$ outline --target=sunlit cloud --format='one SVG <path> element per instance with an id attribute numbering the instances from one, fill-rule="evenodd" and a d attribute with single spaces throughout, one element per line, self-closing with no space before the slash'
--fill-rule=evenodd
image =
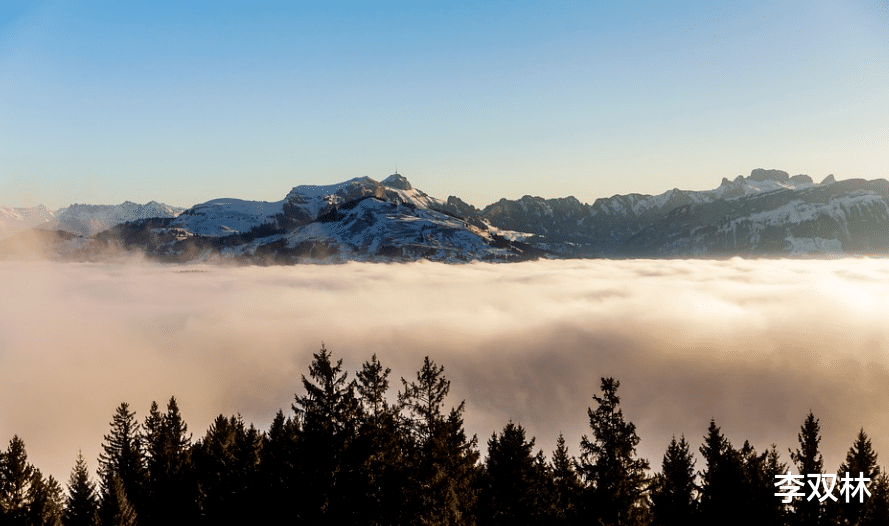
<path id="1" fill-rule="evenodd" d="M 93 470 L 115 406 L 126 400 L 143 420 L 152 400 L 162 403 L 175 394 L 195 440 L 202 436 L 216 414 L 237 414 L 265 429 L 278 409 L 288 411 L 314 353 L 324 343 L 352 374 L 374 353 L 392 370 L 390 396 L 394 399 L 402 378 L 413 379 L 426 354 L 443 367 L 451 385 L 450 406 L 466 400 L 466 427 L 482 444 L 510 419 L 522 423 L 549 456 L 561 431 L 575 454 L 581 435 L 590 433 L 586 411 L 603 375 L 618 377 L 624 416 L 635 423 L 642 440 L 639 450 L 657 468 L 670 437 L 684 433 L 696 449 L 712 417 L 737 447 L 747 438 L 760 451 L 776 443 L 784 460 L 809 409 L 821 420 L 826 468 L 836 469 L 860 426 L 872 436 L 877 452 L 889 456 L 889 357 L 889 331 L 884 314 L 889 296 L 889 261 L 865 259 L 807 260 L 731 260 L 715 261 L 661 260 L 536 262 L 516 264 L 357 264 L 278 267 L 167 266 L 143 263 L 83 264 L 4 262 L 0 266 L 0 439 L 4 444 L 16 433 L 24 439 L 32 463 L 65 481 L 80 448 Z"/>

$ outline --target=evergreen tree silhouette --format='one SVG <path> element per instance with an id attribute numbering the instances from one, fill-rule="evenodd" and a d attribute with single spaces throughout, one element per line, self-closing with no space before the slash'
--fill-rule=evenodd
<path id="1" fill-rule="evenodd" d="M 581 496 L 583 487 L 575 467 L 576 460 L 569 455 L 563 434 L 561 432 L 557 439 L 557 446 L 553 454 L 551 464 L 551 474 L 553 482 L 552 497 L 550 520 L 553 524 L 574 524 L 578 520 L 579 506 L 579 500 Z"/>
<path id="2" fill-rule="evenodd" d="M 251 425 L 248 430 L 240 416 L 226 418 L 220 414 L 210 426 L 205 437 L 193 447 L 194 467 L 199 479 L 200 499 L 204 522 L 211 524 L 230 522 L 241 524 L 255 521 L 260 493 L 256 490 L 259 482 L 259 460 L 263 437 Z"/>
<path id="3" fill-rule="evenodd" d="M 403 512 L 407 482 L 407 474 L 404 468 L 406 446 L 404 432 L 398 417 L 398 408 L 389 404 L 384 397 L 389 386 L 388 376 L 392 370 L 383 367 L 374 353 L 370 361 L 366 361 L 357 375 L 357 389 L 363 409 L 363 414 L 356 439 L 350 451 L 350 461 L 357 465 L 360 488 L 356 488 L 355 497 L 359 516 L 355 518 L 362 523 L 371 525 L 400 524 L 410 520 Z"/>
<path id="4" fill-rule="evenodd" d="M 694 466 L 696 461 L 683 434 L 678 442 L 674 435 L 663 457 L 661 473 L 655 476 L 651 498 L 652 504 L 653 526 L 668 526 L 676 524 L 694 524 L 698 519 L 698 505 L 696 491 Z"/>
<path id="5" fill-rule="evenodd" d="M 29 506 L 27 517 L 27 523 L 31 526 L 61 526 L 65 511 L 61 485 L 51 475 L 45 480 L 39 470 L 35 468 L 32 485 L 30 489 Z"/>
<path id="6" fill-rule="evenodd" d="M 146 505 L 140 516 L 142 526 L 164 525 L 177 522 L 184 523 L 192 522 L 197 518 L 198 504 L 197 483 L 192 469 L 191 450 L 191 436 L 181 415 L 175 397 L 170 397 L 165 413 L 160 413 L 157 403 L 153 402 L 144 425 L 143 441 L 146 459 L 147 481 L 144 494 Z"/>
<path id="7" fill-rule="evenodd" d="M 837 476 L 837 487 L 836 494 L 839 500 L 835 505 L 838 510 L 838 517 L 841 525 L 856 525 L 862 523 L 866 517 L 869 506 L 876 505 L 872 490 L 870 497 L 865 494 L 863 504 L 858 495 L 853 497 L 849 491 L 849 502 L 845 502 L 845 495 L 840 496 L 841 479 L 845 477 L 847 472 L 850 478 L 858 478 L 862 475 L 871 480 L 865 484 L 869 492 L 877 481 L 881 472 L 880 468 L 877 464 L 877 454 L 873 449 L 871 441 L 862 427 L 857 435 L 853 444 L 847 453 L 845 460 L 839 469 Z M 853 488 L 857 485 L 857 481 L 851 483 Z"/>
<path id="8" fill-rule="evenodd" d="M 444 400 L 449 390 L 450 382 L 443 376 L 444 366 L 437 366 L 427 355 L 414 383 L 402 379 L 404 390 L 398 394 L 399 404 L 407 411 L 406 424 L 409 428 L 408 465 L 410 479 L 408 497 L 409 512 L 418 524 L 471 524 L 474 519 L 475 507 L 478 496 L 478 462 L 477 438 L 467 439 L 463 424 L 464 401 L 446 416 L 442 412 Z"/>
<path id="9" fill-rule="evenodd" d="M 499 435 L 494 434 L 488 441 L 488 454 L 485 460 L 485 474 L 479 508 L 479 523 L 492 525 L 531 524 L 544 524 L 548 518 L 542 515 L 547 512 L 546 475 L 540 468 L 537 457 L 532 454 L 535 438 L 527 442 L 524 428 L 510 421 Z"/>
<path id="10" fill-rule="evenodd" d="M 98 498 L 95 483 L 90 480 L 86 462 L 81 453 L 78 453 L 77 459 L 67 484 L 68 496 L 66 503 L 64 521 L 65 526 L 90 526 L 94 524 L 98 507 Z"/>
<path id="11" fill-rule="evenodd" d="M 823 458 L 819 450 L 819 445 L 821 440 L 820 431 L 820 423 L 810 411 L 801 427 L 798 436 L 799 448 L 790 452 L 790 456 L 797 469 L 799 474 L 805 476 L 806 485 L 803 492 L 807 494 L 811 491 L 807 481 L 814 480 L 807 477 L 811 474 L 816 475 L 824 473 Z M 796 498 L 791 505 L 794 512 L 792 516 L 793 524 L 800 526 L 819 526 L 825 522 L 825 510 L 824 503 L 818 498 L 809 499 L 805 498 Z M 819 484 L 819 493 L 824 490 Z"/>
<path id="12" fill-rule="evenodd" d="M 117 472 L 109 471 L 105 477 L 106 479 L 103 488 L 102 497 L 98 515 L 101 526 L 135 526 L 138 524 L 137 519 L 137 512 L 127 496 L 125 486 Z"/>
<path id="13" fill-rule="evenodd" d="M 634 424 L 624 420 L 617 391 L 620 383 L 613 378 L 602 378 L 601 383 L 602 396 L 592 395 L 598 405 L 596 409 L 588 408 L 589 423 L 593 433 L 593 441 L 584 435 L 581 441 L 580 471 L 588 486 L 585 502 L 585 514 L 588 520 L 617 525 L 644 524 L 648 517 L 647 478 L 648 461 L 636 457 L 636 447 L 640 440 L 636 433 Z"/>
<path id="14" fill-rule="evenodd" d="M 104 525 L 120 510 L 120 520 L 129 520 L 130 508 L 137 514 L 143 502 L 139 500 L 143 495 L 146 483 L 146 471 L 139 425 L 135 418 L 135 413 L 130 411 L 128 403 L 121 403 L 116 410 L 112 420 L 110 433 L 104 436 L 103 451 L 99 459 L 99 469 L 103 510 L 117 510 L 111 515 L 105 514 L 102 518 Z M 119 484 L 122 488 L 114 489 L 112 484 Z M 123 507 L 124 501 L 129 507 Z M 114 502 L 106 501 L 111 498 Z"/>
<path id="15" fill-rule="evenodd" d="M 31 501 L 31 492 L 35 479 L 36 470 L 28 461 L 24 441 L 16 434 L 10 441 L 6 451 L 0 458 L 0 517 L 3 523 L 11 525 L 27 525 Z"/>
<path id="16" fill-rule="evenodd" d="M 740 516 L 746 521 L 764 526 L 782 526 L 786 524 L 787 514 L 787 508 L 781 499 L 775 497 L 775 487 L 776 475 L 786 473 L 788 467 L 779 461 L 777 447 L 773 444 L 769 450 L 760 454 L 746 440 L 739 453 L 741 461 L 743 477 L 737 498 L 744 504 L 744 515 Z"/>
<path id="17" fill-rule="evenodd" d="M 330 352 L 323 346 L 315 355 L 309 368 L 311 380 L 301 376 L 306 395 L 295 395 L 295 403 L 292 407 L 301 425 L 300 464 L 300 492 L 304 500 L 299 513 L 303 519 L 315 523 L 334 520 L 352 522 L 356 511 L 350 504 L 355 479 L 354 466 L 346 461 L 347 452 L 356 434 L 361 410 L 359 402 L 355 395 L 355 383 L 347 380 L 347 373 L 343 371 L 341 359 L 332 364 Z"/>
<path id="18" fill-rule="evenodd" d="M 292 522 L 296 520 L 297 512 L 291 504 L 294 495 L 299 493 L 299 479 L 298 466 L 300 462 L 299 444 L 301 431 L 297 420 L 284 416 L 283 411 L 279 410 L 276 415 L 264 440 L 261 452 L 257 487 L 260 493 L 257 522 L 264 524 L 283 521 Z"/>
<path id="19" fill-rule="evenodd" d="M 707 524 L 729 523 L 734 520 L 746 520 L 749 511 L 746 506 L 746 491 L 743 466 L 740 453 L 731 444 L 712 419 L 700 450 L 706 465 L 705 470 L 700 474 L 702 483 L 700 505 L 702 523 Z"/>

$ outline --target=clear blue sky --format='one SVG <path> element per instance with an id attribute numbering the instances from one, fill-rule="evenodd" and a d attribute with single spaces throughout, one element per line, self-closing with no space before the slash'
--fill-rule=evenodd
<path id="1" fill-rule="evenodd" d="M 297 184 L 326 184 L 364 175 L 380 180 L 397 169 L 420 188 L 440 198 L 455 194 L 480 207 L 502 197 L 574 195 L 585 203 L 621 192 L 659 193 L 674 187 L 703 190 L 757 167 L 778 168 L 820 179 L 832 172 L 840 179 L 889 177 L 889 2 L 869 0 L 749 1 L 726 2 L 671 0 L 640 2 L 563 1 L 531 2 L 322 1 L 312 2 L 120 0 L 3 0 L 0 10 L 0 205 L 22 206 L 157 200 L 184 207 L 220 196 L 278 201 Z"/>

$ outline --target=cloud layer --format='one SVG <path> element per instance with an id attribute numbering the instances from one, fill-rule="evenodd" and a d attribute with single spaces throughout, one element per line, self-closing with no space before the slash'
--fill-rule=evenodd
<path id="1" fill-rule="evenodd" d="M 586 412 L 603 376 L 618 377 L 624 416 L 635 423 L 642 440 L 639 451 L 657 470 L 670 436 L 684 433 L 696 450 L 712 417 L 737 447 L 747 438 L 759 451 L 776 442 L 784 460 L 809 409 L 821 420 L 826 468 L 836 470 L 860 426 L 871 435 L 877 452 L 889 457 L 889 324 L 884 323 L 889 294 L 889 261 L 864 259 L 729 261 L 553 261 L 503 265 L 358 264 L 282 267 L 163 266 L 143 264 L 0 263 L 0 439 L 3 449 L 14 433 L 24 438 L 31 462 L 65 482 L 80 448 L 94 471 L 102 440 L 117 404 L 126 400 L 142 421 L 153 399 L 162 405 L 174 394 L 196 440 L 216 415 L 241 413 L 247 421 L 265 429 L 279 407 L 287 412 L 314 353 L 323 342 L 352 374 L 374 352 L 392 371 L 390 396 L 394 397 L 401 378 L 413 379 L 426 354 L 443 367 L 451 385 L 450 405 L 466 399 L 466 425 L 482 444 L 510 419 L 522 423 L 549 457 L 560 431 L 576 455 L 581 434 L 590 434 Z"/>

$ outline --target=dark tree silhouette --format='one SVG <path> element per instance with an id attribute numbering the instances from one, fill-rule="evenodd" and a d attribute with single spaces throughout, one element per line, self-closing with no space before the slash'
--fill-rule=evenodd
<path id="1" fill-rule="evenodd" d="M 27 515 L 27 525 L 32 526 L 61 526 L 65 510 L 61 485 L 51 476 L 44 479 L 39 470 L 35 468 L 29 499 L 30 503 Z"/>
<path id="2" fill-rule="evenodd" d="M 248 430 L 240 416 L 226 418 L 220 414 L 210 426 L 204 439 L 196 444 L 193 449 L 194 465 L 199 481 L 201 508 L 204 522 L 208 524 L 216 524 L 228 522 L 243 524 L 251 522 L 257 518 L 257 504 L 260 498 L 259 483 L 259 464 L 263 438 L 252 425 Z"/>
<path id="3" fill-rule="evenodd" d="M 744 471 L 740 452 L 733 448 L 730 442 L 721 432 L 712 419 L 700 450 L 706 465 L 705 471 L 700 474 L 702 482 L 700 503 L 702 523 L 707 524 L 720 524 L 729 523 L 734 520 L 746 520 L 749 514 L 746 504 L 747 490 L 744 479 Z"/>
<path id="4" fill-rule="evenodd" d="M 390 405 L 386 400 L 385 395 L 389 385 L 388 377 L 391 370 L 382 366 L 374 354 L 370 361 L 363 364 L 362 370 L 357 373 L 357 389 L 363 409 L 363 415 L 356 440 L 350 450 L 350 459 L 358 468 L 358 479 L 361 489 L 356 491 L 355 497 L 359 515 L 356 519 L 365 524 L 398 524 L 407 522 L 411 519 L 403 513 L 406 496 L 407 474 L 404 468 L 406 443 L 404 430 L 398 415 L 398 407 Z"/>
<path id="5" fill-rule="evenodd" d="M 824 473 L 823 458 L 819 450 L 819 445 L 821 440 L 819 420 L 814 417 L 813 413 L 809 412 L 798 433 L 799 448 L 790 452 L 790 458 L 795 465 L 799 474 L 806 476 L 806 483 L 804 493 L 808 494 L 810 489 L 807 481 L 820 482 L 807 477 L 809 474 L 818 475 Z M 818 526 L 824 523 L 825 517 L 825 507 L 823 502 L 818 498 L 809 499 L 805 498 L 798 498 L 793 500 L 792 507 L 794 512 L 792 518 L 794 524 L 800 526 Z M 819 486 L 819 492 L 823 489 Z"/>
<path id="6" fill-rule="evenodd" d="M 355 383 L 347 380 L 347 373 L 342 371 L 342 359 L 332 364 L 330 352 L 323 346 L 315 355 L 309 369 L 311 381 L 303 375 L 302 380 L 306 395 L 295 395 L 295 403 L 292 407 L 301 425 L 300 444 L 300 490 L 304 500 L 298 515 L 312 523 L 330 520 L 352 522 L 357 510 L 349 504 L 356 485 L 354 468 L 347 461 L 347 451 L 355 438 L 361 414 L 360 404 L 355 394 Z"/>
<path id="7" fill-rule="evenodd" d="M 94 525 L 98 508 L 98 498 L 95 483 L 90 480 L 86 462 L 81 453 L 78 453 L 77 459 L 67 484 L 68 496 L 66 503 L 64 521 L 65 526 L 89 526 Z"/>
<path id="8" fill-rule="evenodd" d="M 510 421 L 499 435 L 494 434 L 488 441 L 488 453 L 485 463 L 485 473 L 479 508 L 479 523 L 496 525 L 527 524 L 544 523 L 547 518 L 542 515 L 547 511 L 547 491 L 546 471 L 541 471 L 537 457 L 532 455 L 535 439 L 527 441 L 524 428 Z"/>
<path id="9" fill-rule="evenodd" d="M 837 491 L 838 501 L 837 505 L 839 523 L 845 525 L 856 525 L 862 523 L 867 516 L 868 508 L 877 503 L 873 498 L 873 493 L 869 498 L 865 492 L 863 504 L 859 495 L 852 496 L 852 491 L 849 492 L 849 502 L 845 502 L 847 496 L 838 494 L 843 483 L 841 479 L 847 475 L 853 479 L 858 478 L 862 475 L 871 480 L 865 484 L 868 490 L 877 480 L 881 472 L 880 468 L 877 464 L 877 454 L 873 449 L 871 441 L 862 428 L 857 435 L 853 444 L 847 453 L 845 460 L 839 469 L 837 477 Z M 858 482 L 850 482 L 853 488 L 857 487 Z"/>
<path id="10" fill-rule="evenodd" d="M 557 446 L 553 454 L 551 464 L 551 474 L 553 483 L 550 522 L 554 524 L 573 524 L 578 518 L 580 498 L 582 494 L 583 486 L 575 468 L 575 459 L 569 455 L 563 434 L 561 432 L 557 439 Z"/>
<path id="11" fill-rule="evenodd" d="M 678 442 L 674 435 L 662 460 L 662 470 L 655 478 L 651 497 L 652 506 L 653 526 L 667 526 L 677 524 L 694 524 L 697 520 L 698 505 L 696 492 L 694 467 L 695 461 L 683 434 Z"/>
<path id="12" fill-rule="evenodd" d="M 24 441 L 16 435 L 10 440 L 7 450 L 0 457 L 0 517 L 3 523 L 11 525 L 25 525 L 28 521 L 28 513 L 30 506 L 31 489 L 34 482 L 36 469 L 27 460 L 27 456 Z"/>
<path id="13" fill-rule="evenodd" d="M 786 473 L 788 467 L 779 461 L 779 455 L 775 445 L 762 454 L 758 454 L 750 443 L 746 440 L 739 454 L 741 460 L 743 477 L 741 484 L 741 491 L 738 495 L 739 500 L 745 504 L 745 512 L 743 516 L 748 523 L 766 526 L 782 526 L 786 524 L 787 514 L 787 508 L 781 499 L 775 497 L 775 488 L 774 484 L 777 475 Z"/>
<path id="14" fill-rule="evenodd" d="M 116 410 L 112 420 L 110 433 L 104 436 L 103 451 L 99 459 L 99 470 L 101 487 L 102 509 L 106 512 L 110 510 L 122 512 L 121 520 L 128 520 L 129 508 L 121 508 L 123 501 L 137 513 L 142 502 L 138 498 L 143 496 L 146 482 L 146 473 L 139 425 L 135 418 L 135 413 L 130 411 L 128 403 L 121 403 Z M 107 521 L 113 518 L 106 513 L 102 517 L 103 525 L 107 526 Z M 118 480 L 121 488 L 112 488 L 115 476 Z M 105 502 L 110 498 L 114 502 Z"/>
<path id="15" fill-rule="evenodd" d="M 421 524 L 469 524 L 473 523 L 477 494 L 478 460 L 477 437 L 467 440 L 463 424 L 464 401 L 445 417 L 442 412 L 444 400 L 449 390 L 450 382 L 444 378 L 444 366 L 437 366 L 427 355 L 414 383 L 401 379 L 405 390 L 398 394 L 399 403 L 408 413 L 406 424 L 409 428 L 408 467 L 409 471 L 408 502 L 409 509 L 405 511 Z"/>
<path id="16" fill-rule="evenodd" d="M 636 457 L 636 447 L 640 440 L 636 433 L 634 424 L 624 420 L 617 391 L 620 383 L 613 378 L 602 378 L 601 383 L 602 396 L 593 395 L 594 401 L 598 404 L 596 409 L 589 408 L 588 413 L 593 440 L 584 435 L 581 441 L 580 470 L 588 486 L 585 514 L 588 520 L 600 521 L 606 524 L 644 524 L 647 519 L 648 509 L 647 487 L 648 483 L 646 472 L 649 466 L 648 461 Z"/>
<path id="17" fill-rule="evenodd" d="M 116 472 L 110 471 L 105 477 L 105 482 L 98 516 L 101 522 L 101 526 L 137 526 L 137 513 L 127 496 L 123 482 Z"/>
<path id="18" fill-rule="evenodd" d="M 145 450 L 147 473 L 147 483 L 145 487 L 146 507 L 140 515 L 141 526 L 164 525 L 178 522 L 183 523 L 194 522 L 198 514 L 198 503 L 197 485 L 192 468 L 191 451 L 191 436 L 187 430 L 187 426 L 181 416 L 175 397 L 171 397 L 163 414 L 159 412 L 157 403 L 153 402 L 145 422 L 143 440 Z"/>

